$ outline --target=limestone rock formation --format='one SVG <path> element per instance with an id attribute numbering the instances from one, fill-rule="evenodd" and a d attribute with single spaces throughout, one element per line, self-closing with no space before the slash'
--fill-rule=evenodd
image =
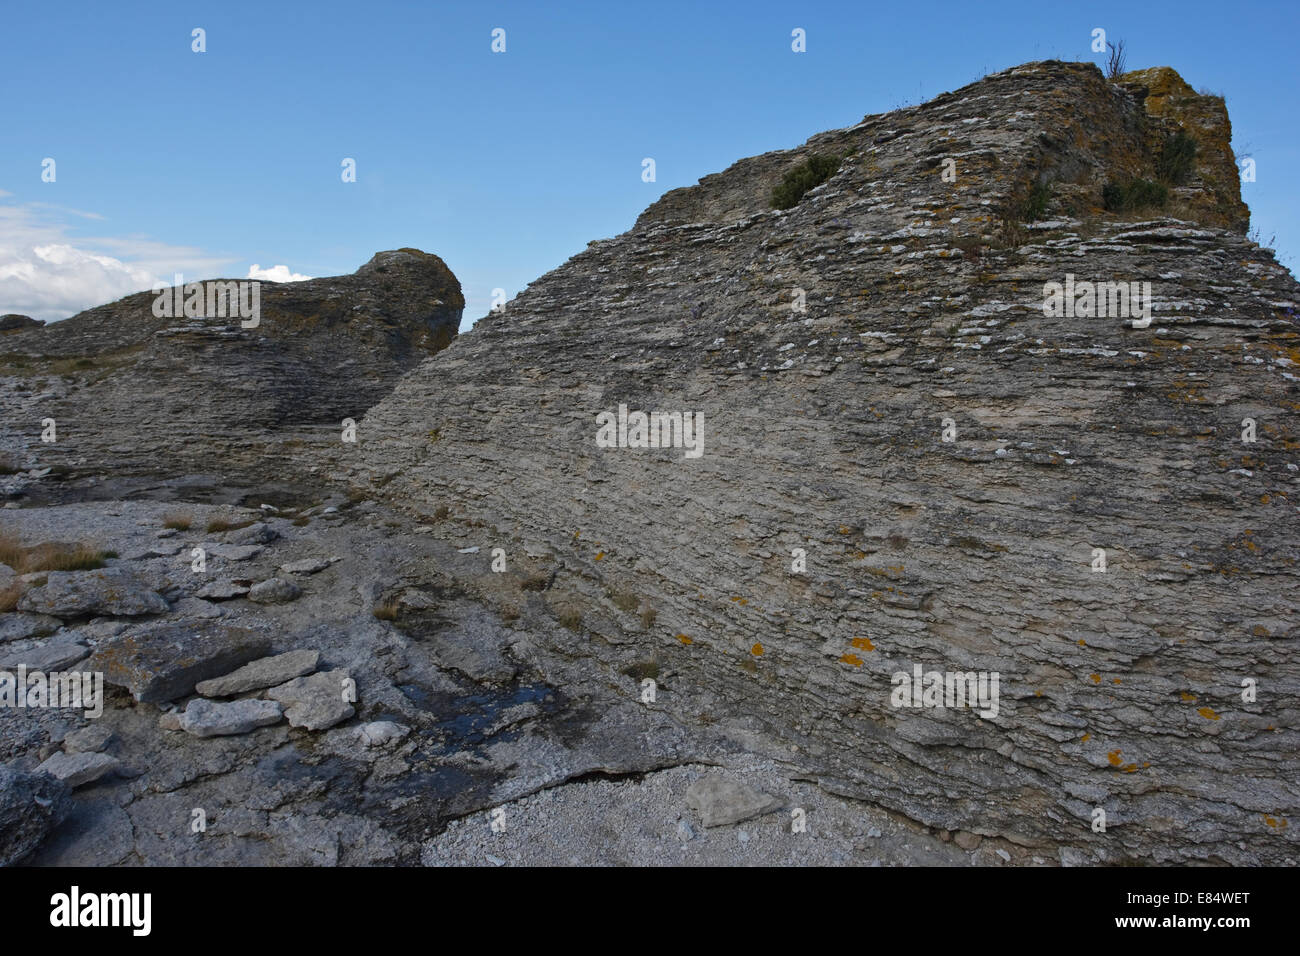
<path id="1" fill-rule="evenodd" d="M 343 418 L 358 417 L 390 389 L 399 376 L 455 338 L 465 302 L 458 281 L 439 257 L 410 248 L 379 253 L 352 275 L 281 284 L 264 282 L 259 286 L 257 324 L 236 314 L 236 298 L 221 296 L 223 279 L 202 283 L 202 316 L 190 317 L 171 307 L 172 317 L 154 315 L 155 293 L 141 292 L 59 322 L 6 334 L 0 344 L 0 451 L 72 472 L 171 475 L 193 470 L 235 474 L 255 469 L 272 474 L 292 469 L 283 462 L 315 427 L 338 441 Z M 43 420 L 54 418 L 56 442 L 42 443 Z M 253 306 L 251 288 L 237 304 Z"/>
<path id="2" fill-rule="evenodd" d="M 503 548 L 515 576 L 501 575 L 501 603 L 549 607 L 563 625 L 536 637 L 539 667 L 584 664 L 634 700 L 643 679 L 658 681 L 657 707 L 687 727 L 709 728 L 831 791 L 889 808 L 928 826 L 998 838 L 1062 860 L 1269 863 L 1296 859 L 1300 804 L 1298 519 L 1297 284 L 1268 251 L 1249 241 L 1221 101 L 1193 93 L 1172 70 L 1144 71 L 1110 84 L 1093 65 L 1044 62 L 1009 69 L 927 103 L 812 137 L 804 146 L 744 160 L 654 203 L 626 234 L 593 244 L 411 373 L 359 423 L 358 444 L 335 450 L 336 473 L 398 507 L 458 524 L 486 570 L 490 549 Z M 919 665 L 925 671 L 999 674 L 1001 702 L 994 717 L 971 709 L 895 706 L 894 688 Z M 702 415 L 702 450 L 597 446 L 597 416 L 620 409 Z M 1103 195 L 1109 183 L 1156 179 L 1161 147 L 1182 127 L 1197 143 L 1195 170 L 1157 210 L 1107 211 Z M 1050 283 L 1140 283 L 1126 313 L 1045 312 Z M 813 155 L 838 155 L 838 171 L 785 212 L 768 203 L 783 175 Z M 1099 806 L 1109 827 L 1093 832 Z"/>

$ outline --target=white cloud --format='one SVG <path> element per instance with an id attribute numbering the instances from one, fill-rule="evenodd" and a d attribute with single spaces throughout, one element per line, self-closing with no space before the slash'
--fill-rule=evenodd
<path id="1" fill-rule="evenodd" d="M 52 322 L 136 292 L 146 291 L 158 280 L 171 283 L 175 273 L 183 273 L 188 280 L 230 274 L 225 270 L 237 260 L 212 256 L 196 248 L 171 245 L 141 237 L 74 237 L 68 218 L 95 219 L 99 215 L 38 203 L 0 202 L 0 314 L 14 312 Z M 11 195 L 0 189 L 0 201 Z"/>
<path id="2" fill-rule="evenodd" d="M 295 282 L 309 280 L 311 276 L 291 272 L 288 267 L 282 264 L 266 269 L 262 269 L 259 264 L 254 263 L 250 268 L 246 277 L 248 279 L 255 279 L 280 283 L 285 282 Z"/>

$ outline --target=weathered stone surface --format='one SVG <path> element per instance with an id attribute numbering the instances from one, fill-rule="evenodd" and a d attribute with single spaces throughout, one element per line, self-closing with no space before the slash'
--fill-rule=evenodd
<path id="1" fill-rule="evenodd" d="M 702 824 L 707 828 L 735 824 L 775 810 L 781 806 L 781 801 L 729 778 L 718 775 L 711 775 L 694 782 L 686 792 L 686 804 L 700 815 Z"/>
<path id="2" fill-rule="evenodd" d="M 283 564 L 280 568 L 282 572 L 294 574 L 314 574 L 329 567 L 335 559 L 323 558 L 309 558 Z"/>
<path id="3" fill-rule="evenodd" d="M 105 681 L 128 689 L 139 702 L 157 703 L 172 700 L 192 692 L 197 682 L 225 674 L 247 662 L 266 655 L 270 645 L 269 639 L 248 629 L 211 625 L 190 629 L 167 625 L 155 625 L 129 631 L 102 645 L 88 661 L 86 669 L 103 671 Z"/>
<path id="4" fill-rule="evenodd" d="M 344 699 L 345 681 L 350 679 L 349 673 L 341 668 L 298 678 L 266 691 L 266 697 L 284 704 L 284 715 L 292 726 L 314 731 L 328 728 L 352 716 L 355 712 L 351 702 Z"/>
<path id="5" fill-rule="evenodd" d="M 196 592 L 197 597 L 213 601 L 222 601 L 247 595 L 250 590 L 248 586 L 235 583 L 229 579 L 218 579 L 205 585 Z"/>
<path id="6" fill-rule="evenodd" d="M 409 733 L 410 728 L 392 721 L 375 721 L 361 725 L 358 729 L 358 737 L 363 744 L 368 747 L 377 747 L 401 739 Z"/>
<path id="7" fill-rule="evenodd" d="M 0 316 L 0 333 L 12 332 L 17 331 L 38 328 L 45 324 L 43 320 L 37 320 L 25 315 L 14 313 L 10 313 Z"/>
<path id="8" fill-rule="evenodd" d="M 205 551 L 210 556 L 232 561 L 246 561 L 256 557 L 265 549 L 259 545 L 217 544 L 205 544 Z"/>
<path id="9" fill-rule="evenodd" d="M 34 376 L 47 362 L 61 377 L 58 392 L 41 403 L 40 411 L 62 422 L 95 423 L 60 435 L 59 443 L 42 446 L 37 433 L 22 438 L 43 462 L 119 474 L 176 474 L 204 469 L 213 473 L 256 472 L 275 477 L 295 473 L 304 427 L 327 427 L 334 442 L 343 418 L 356 418 L 391 388 L 396 378 L 453 340 L 465 305 L 459 282 L 439 257 L 410 248 L 378 253 L 352 275 L 259 285 L 260 315 L 257 327 L 244 328 L 241 316 L 221 317 L 214 301 L 228 279 L 202 282 L 204 298 L 213 297 L 213 311 L 205 318 L 154 316 L 155 293 L 145 291 L 52 324 L 4 334 L 3 353 L 26 363 L 14 372 Z M 26 420 L 22 395 L 0 387 L 0 421 Z M 0 361 L 0 379 L 9 371 L 7 361 Z"/>
<path id="10" fill-rule="evenodd" d="M 278 702 L 269 700 L 246 699 L 223 703 L 199 698 L 192 699 L 179 720 L 179 728 L 192 735 L 199 737 L 226 736 L 244 734 L 258 728 L 279 722 L 282 718 L 282 708 Z"/>
<path id="11" fill-rule="evenodd" d="M 285 578 L 276 577 L 266 580 L 252 586 L 248 594 L 248 599 L 256 603 L 265 604 L 278 604 L 289 603 L 302 596 L 302 589 L 293 582 Z"/>
<path id="12" fill-rule="evenodd" d="M 282 684 L 294 678 L 308 674 L 316 669 L 319 659 L 319 652 L 314 650 L 296 650 L 251 662 L 227 675 L 198 683 L 195 688 L 196 692 L 206 697 L 219 697 L 230 696 Z"/>
<path id="13" fill-rule="evenodd" d="M 745 749 L 936 828 L 1002 834 L 1052 855 L 1063 841 L 1115 860 L 1281 864 L 1295 857 L 1300 801 L 1300 726 L 1286 696 L 1242 702 L 1243 678 L 1284 689 L 1300 681 L 1293 645 L 1300 613 L 1295 396 L 1300 287 L 1270 253 L 1247 239 L 1222 103 L 1155 75 L 1112 85 L 1091 65 L 1050 62 L 1014 67 L 927 103 L 812 137 L 803 147 L 751 158 L 659 199 L 626 234 L 594 243 L 409 375 L 359 423 L 366 441 L 335 453 L 358 498 L 383 498 L 421 516 L 445 508 L 478 533 L 456 546 L 546 544 L 558 569 L 544 596 L 565 626 L 534 637 L 551 660 L 582 658 L 616 684 L 651 665 L 673 677 L 657 703 L 689 726 L 703 715 Z M 1107 182 L 1156 177 L 1155 150 L 1183 121 L 1197 127 L 1197 169 L 1161 212 L 1116 217 L 1102 206 Z M 1000 673 L 1001 711 L 992 720 L 963 709 L 900 710 L 891 703 L 892 675 L 924 670 Z M 704 421 L 702 456 L 688 459 L 684 448 L 598 448 L 596 415 L 628 410 L 699 413 Z M 1070 281 L 1150 282 L 1152 322 L 1044 313 L 1045 285 Z M 839 170 L 786 212 L 769 208 L 771 189 L 804 158 L 841 154 Z M 1089 827 L 1098 804 L 1126 821 L 1102 836 Z M 1036 184 L 1047 192 L 1040 221 L 1024 221 Z M 465 415 L 470 396 L 492 395 L 490 413 Z M 1256 443 L 1241 442 L 1245 418 L 1259 423 Z M 1107 572 L 1092 572 L 1093 548 L 1106 549 Z"/>
<path id="14" fill-rule="evenodd" d="M 86 571 L 50 572 L 45 585 L 29 589 L 18 602 L 20 610 L 68 619 L 95 614 L 130 616 L 165 613 L 170 609 L 165 600 L 133 573 L 122 568 L 113 567 Z"/>
<path id="15" fill-rule="evenodd" d="M 62 745 L 65 752 L 69 754 L 78 753 L 96 753 L 104 751 L 113 738 L 113 732 L 98 722 L 90 725 L 72 732 L 65 736 Z"/>
<path id="16" fill-rule="evenodd" d="M 72 754 L 57 752 L 36 768 L 36 772 L 45 773 L 63 782 L 74 789 L 97 780 L 121 765 L 118 759 L 110 755 L 94 752 L 80 752 Z"/>
<path id="17" fill-rule="evenodd" d="M 57 618 L 49 615 L 14 612 L 0 615 L 0 643 L 50 635 L 62 626 L 62 622 Z M 0 590 L 5 582 L 0 579 Z"/>
<path id="18" fill-rule="evenodd" d="M 19 666 L 25 666 L 28 670 L 49 672 L 64 669 L 86 658 L 90 652 L 89 648 L 72 633 L 65 633 L 40 643 L 17 643 L 6 646 L 0 653 L 0 670 L 14 670 Z"/>
<path id="19" fill-rule="evenodd" d="M 51 829 L 64 819 L 71 806 L 68 785 L 53 777 L 40 773 L 24 773 L 0 764 L 0 866 L 7 866 L 20 862 L 39 846 Z"/>

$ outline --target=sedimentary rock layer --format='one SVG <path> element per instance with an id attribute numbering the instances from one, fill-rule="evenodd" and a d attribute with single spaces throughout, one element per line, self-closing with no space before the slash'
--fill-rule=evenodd
<path id="1" fill-rule="evenodd" d="M 758 156 L 661 198 L 624 235 L 594 243 L 409 375 L 360 422 L 358 445 L 338 448 L 336 473 L 400 506 L 466 523 L 482 541 L 543 573 L 544 598 L 570 627 L 549 640 L 554 659 L 585 660 L 629 696 L 647 674 L 659 681 L 657 704 L 688 725 L 708 725 L 836 791 L 881 804 L 927 824 L 1086 853 L 1083 859 L 1256 863 L 1295 860 L 1300 797 L 1297 719 L 1297 388 L 1300 288 L 1269 252 L 1247 239 L 1222 100 L 1196 94 L 1170 70 L 1146 71 L 1109 84 L 1093 66 L 1047 62 L 1010 69 L 927 103 L 814 137 L 801 148 Z M 893 706 L 893 675 L 922 669 L 999 674 L 999 713 Z M 597 447 L 596 415 L 628 409 L 703 415 L 703 451 Z M 1196 169 L 1158 211 L 1121 213 L 1102 208 L 1106 184 L 1157 178 L 1160 147 L 1181 128 L 1197 142 Z M 1046 284 L 1149 282 L 1149 326 L 1135 300 L 1132 315 L 1044 314 Z M 782 175 L 813 154 L 841 156 L 838 171 L 786 212 L 768 208 Z"/>

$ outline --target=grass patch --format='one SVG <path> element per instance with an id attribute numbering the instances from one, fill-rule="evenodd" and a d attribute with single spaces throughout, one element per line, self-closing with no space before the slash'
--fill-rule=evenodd
<path id="1" fill-rule="evenodd" d="M 1043 183 L 1035 182 L 1032 187 L 1022 206 L 1022 220 L 1026 222 L 1033 222 L 1042 219 L 1052 196 L 1051 188 Z"/>
<path id="2" fill-rule="evenodd" d="M 206 526 L 206 532 L 211 533 L 219 533 L 244 528 L 253 524 L 254 520 L 233 521 L 222 518 L 214 518 L 209 521 Z"/>
<path id="3" fill-rule="evenodd" d="M 582 618 L 581 612 L 575 607 L 571 605 L 568 605 L 556 608 L 557 617 L 561 625 L 570 630 L 576 632 L 580 629 Z"/>
<path id="4" fill-rule="evenodd" d="M 1192 137 L 1181 129 L 1167 138 L 1156 161 L 1156 174 L 1159 181 L 1172 185 L 1183 185 L 1189 180 L 1194 172 L 1197 147 Z"/>
<path id="5" fill-rule="evenodd" d="M 183 513 L 172 513 L 164 516 L 163 528 L 181 531 L 187 531 L 192 525 L 192 515 Z"/>
<path id="6" fill-rule="evenodd" d="M 1162 184 L 1142 179 L 1136 179 L 1126 182 L 1110 182 L 1102 189 L 1103 206 L 1110 212 L 1134 212 L 1142 209 L 1163 207 L 1168 199 L 1168 188 Z"/>
<path id="7" fill-rule="evenodd" d="M 609 596 L 616 607 L 620 610 L 626 612 L 631 612 L 636 610 L 640 602 L 636 595 L 626 592 L 610 591 Z"/>
<path id="8" fill-rule="evenodd" d="M 773 189 L 770 202 L 773 208 L 783 210 L 791 208 L 797 204 L 807 192 L 828 180 L 839 168 L 841 156 L 833 154 L 814 154 L 786 173 L 781 182 Z"/>
<path id="9" fill-rule="evenodd" d="M 398 619 L 400 608 L 400 601 L 397 597 L 392 597 L 379 602 L 375 604 L 372 610 L 373 616 L 377 619 L 387 621 L 394 621 Z"/>
<path id="10" fill-rule="evenodd" d="M 26 547 L 13 538 L 0 537 L 0 563 L 7 565 L 19 574 L 52 571 L 69 571 L 102 569 L 108 559 L 117 557 L 117 553 L 100 549 L 86 543 L 70 544 L 51 542 Z"/>

